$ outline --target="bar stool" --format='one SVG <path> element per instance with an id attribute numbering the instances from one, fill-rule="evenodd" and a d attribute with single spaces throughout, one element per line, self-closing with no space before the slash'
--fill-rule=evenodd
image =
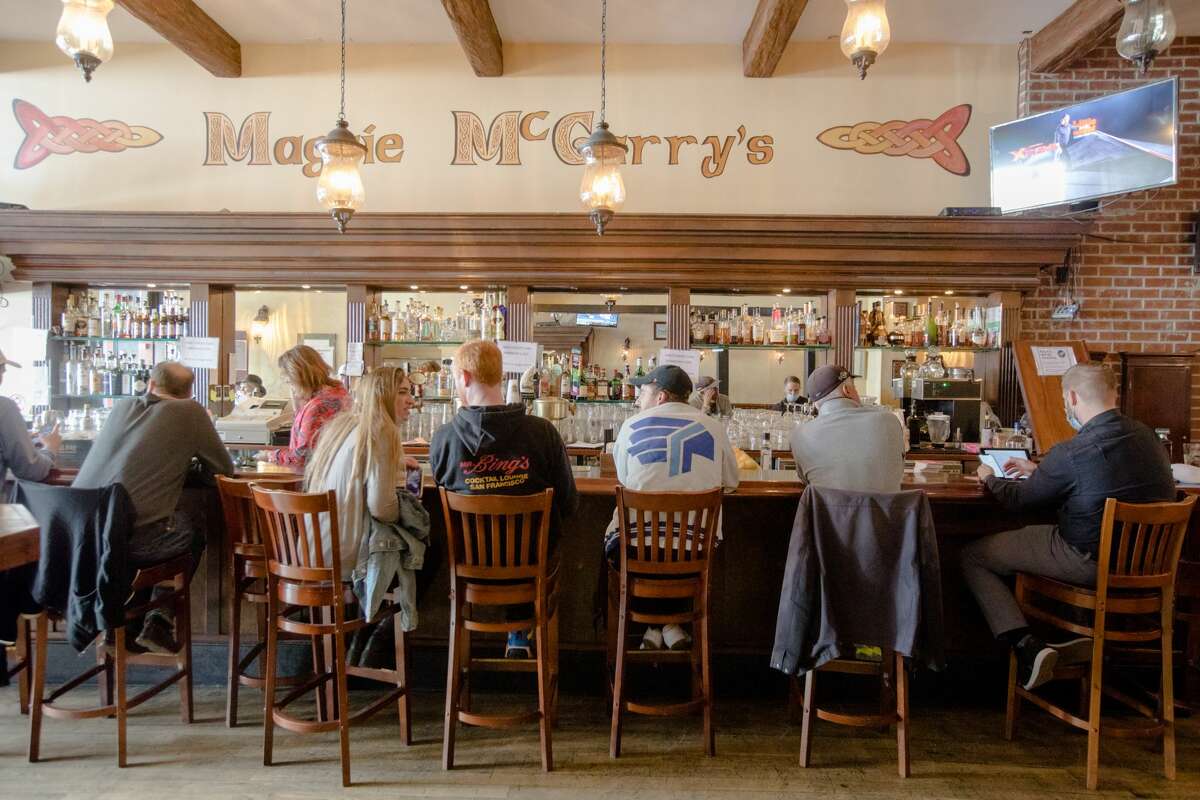
<path id="1" fill-rule="evenodd" d="M 450 619 L 443 766 L 447 771 L 453 767 L 456 723 L 489 728 L 509 728 L 535 721 L 539 723 L 542 767 L 547 773 L 553 769 L 551 729 L 555 716 L 558 674 L 558 587 L 556 567 L 548 565 L 549 529 L 553 490 L 526 496 L 464 495 L 439 489 L 446 523 L 450 577 Z M 534 711 L 516 714 L 482 714 L 471 711 L 468 684 L 471 670 L 528 671 L 537 673 L 538 707 Z M 471 654 L 471 633 L 505 633 L 533 628 L 536 634 L 536 655 L 533 659 L 473 658 Z M 478 608 L 512 607 L 533 604 L 533 618 L 488 622 L 475 617 Z"/>
<path id="2" fill-rule="evenodd" d="M 1175 583 L 1184 536 L 1197 498 L 1193 496 L 1176 503 L 1127 504 L 1108 498 L 1102 522 L 1095 590 L 1020 572 L 1016 574 L 1015 597 L 1024 615 L 1060 629 L 1092 638 L 1090 663 L 1057 667 L 1052 679 L 1075 679 L 1083 682 L 1082 698 L 1087 697 L 1086 716 L 1078 716 L 1017 684 L 1016 654 L 1010 655 L 1004 738 L 1013 739 L 1022 699 L 1030 702 L 1063 721 L 1088 733 L 1086 776 L 1087 789 L 1097 789 L 1101 724 L 1101 697 L 1103 693 L 1140 713 L 1145 719 L 1128 722 L 1104 719 L 1103 732 L 1116 737 L 1163 737 L 1164 775 L 1172 781 L 1176 776 L 1173 673 L 1173 634 Z M 1105 642 L 1126 643 L 1159 641 L 1161 656 L 1160 691 L 1156 709 L 1102 682 Z M 1091 611 L 1093 624 L 1087 625 L 1043 607 L 1039 599 Z M 1110 615 L 1118 615 L 1121 625 L 1110 628 Z"/>
<path id="3" fill-rule="evenodd" d="M 345 652 L 346 636 L 368 624 L 360 617 L 347 620 L 345 606 L 354 599 L 348 584 L 341 579 L 340 539 L 336 496 L 333 491 L 311 494 L 265 489 L 255 484 L 250 490 L 258 512 L 267 561 L 268 603 L 265 675 L 264 765 L 272 765 L 275 726 L 299 733 L 339 731 L 342 786 L 350 786 L 349 727 L 374 715 L 397 700 L 401 743 L 407 747 L 411 741 L 406 643 L 393 594 L 388 594 L 376 617 L 382 619 L 392 615 L 395 632 L 395 670 L 347 666 Z M 281 632 L 326 639 L 326 653 L 332 672 L 318 667 L 318 674 L 276 700 L 278 645 Z M 286 712 L 287 706 L 310 690 L 327 685 L 332 681 L 335 693 L 327 718 L 319 713 L 317 720 L 305 720 Z M 349 710 L 347 681 L 348 675 L 395 685 L 388 693 L 353 714 Z M 322 622 L 302 622 L 288 618 L 285 613 L 296 608 L 322 613 Z M 331 555 L 329 563 L 325 559 L 324 537 L 328 535 Z M 322 514 L 327 522 L 327 534 L 323 530 Z"/>
<path id="4" fill-rule="evenodd" d="M 301 488 L 302 478 L 240 479 L 217 476 L 217 483 L 224 516 L 229 588 L 227 702 L 226 723 L 229 728 L 237 726 L 239 685 L 262 689 L 266 680 L 260 675 L 250 675 L 248 667 L 263 654 L 266 644 L 267 607 L 265 551 L 250 488 L 253 483 L 265 489 L 296 491 Z M 258 632 L 257 641 L 245 656 L 241 656 L 241 618 L 243 601 L 253 606 Z M 309 680 L 313 674 L 277 678 L 276 686 L 292 686 Z M 314 647 L 314 665 L 320 666 L 319 649 Z"/>
<path id="5" fill-rule="evenodd" d="M 18 682 L 18 693 L 19 711 L 21 715 L 29 714 L 31 675 L 32 671 L 31 662 L 31 656 L 33 651 L 31 621 L 29 617 L 19 616 L 17 620 L 17 638 L 14 643 L 16 651 L 16 662 L 11 665 L 0 662 L 5 670 L 5 677 L 9 679 L 16 678 Z"/>
<path id="6" fill-rule="evenodd" d="M 610 580 L 609 605 L 609 660 L 613 670 L 610 757 L 620 756 L 623 711 L 654 716 L 671 716 L 702 712 L 705 755 L 715 756 L 715 736 L 712 723 L 712 691 L 709 626 L 710 557 L 721 509 L 722 489 L 698 492 L 659 493 L 639 492 L 619 486 L 615 489 L 620 541 L 620 564 L 615 583 Z M 650 704 L 626 701 L 625 671 L 627 662 L 633 659 L 658 661 L 685 660 L 692 664 L 692 699 L 680 703 Z M 629 651 L 629 622 L 655 625 L 692 623 L 693 640 L 690 652 Z M 633 609 L 633 601 L 690 601 L 691 610 L 674 613 L 655 613 Z M 611 601 L 614 587 L 620 596 L 616 605 Z"/>
<path id="7" fill-rule="evenodd" d="M 141 568 L 135 574 L 130 587 L 136 599 L 137 592 L 158 587 L 169 587 L 169 591 L 144 603 L 124 608 L 124 623 L 136 622 L 152 609 L 174 606 L 179 651 L 174 654 L 131 654 L 127 649 L 125 626 L 121 626 L 112 631 L 114 640 L 111 646 L 97 642 L 97 664 L 46 695 L 46 654 L 51 612 L 43 611 L 36 615 L 35 655 L 33 659 L 33 684 L 31 692 L 29 762 L 37 762 L 40 757 L 40 738 L 43 715 L 50 718 L 77 719 L 115 716 L 117 720 L 119 768 L 127 766 L 126 723 L 128 712 L 175 683 L 180 683 L 181 719 L 186 723 L 193 722 L 190 592 L 192 557 L 190 553 L 159 564 Z M 127 698 L 127 670 L 130 663 L 175 668 L 174 672 L 164 680 L 131 698 Z M 101 705 L 93 708 L 66 708 L 55 704 L 56 700 L 96 675 L 101 675 Z M 112 695 L 115 682 L 115 700 Z"/>

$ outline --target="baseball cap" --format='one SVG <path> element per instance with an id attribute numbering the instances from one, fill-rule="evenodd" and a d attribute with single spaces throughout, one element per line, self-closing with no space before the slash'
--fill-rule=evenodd
<path id="1" fill-rule="evenodd" d="M 2 351 L 0 351 L 0 365 L 7 366 L 12 366 L 18 368 L 22 368 L 22 365 L 5 357 Z"/>
<path id="2" fill-rule="evenodd" d="M 808 399 L 813 402 L 821 400 L 832 392 L 848 379 L 861 376 L 853 375 L 845 367 L 838 365 L 828 365 L 817 368 L 809 376 L 806 386 Z"/>
<path id="3" fill-rule="evenodd" d="M 695 385 L 695 391 L 703 391 L 709 388 L 719 386 L 720 380 L 712 376 L 702 376 L 697 381 Z"/>
<path id="4" fill-rule="evenodd" d="M 631 384 L 638 387 L 647 384 L 653 384 L 662 389 L 677 395 L 687 395 L 691 393 L 693 387 L 691 379 L 685 371 L 674 365 L 660 365 L 642 377 L 635 377 L 630 379 Z"/>

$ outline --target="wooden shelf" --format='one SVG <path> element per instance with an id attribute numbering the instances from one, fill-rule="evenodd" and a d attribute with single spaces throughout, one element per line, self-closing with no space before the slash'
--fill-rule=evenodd
<path id="1" fill-rule="evenodd" d="M 106 342 L 152 343 L 179 343 L 179 338 L 140 338 L 106 337 L 51 336 L 49 341 L 59 341 L 63 342 L 96 344 Z"/>
<path id="2" fill-rule="evenodd" d="M 367 346 L 378 347 L 391 345 L 414 346 L 457 346 L 463 344 L 463 341 L 443 341 L 401 340 L 388 340 L 384 341 L 369 341 L 362 343 Z"/>
<path id="3" fill-rule="evenodd" d="M 934 348 L 940 352 L 973 352 L 977 353 L 998 352 L 1001 348 L 991 347 L 984 348 L 974 347 L 955 347 L 935 345 L 931 346 L 922 346 L 857 346 L 853 349 L 857 351 L 882 351 L 903 352 L 909 350 L 918 351 L 927 351 Z"/>
<path id="4" fill-rule="evenodd" d="M 806 350 L 819 351 L 832 350 L 832 345 L 815 344 L 811 345 L 760 345 L 730 344 L 726 345 L 702 343 L 692 343 L 690 349 L 707 350 L 755 350 L 766 351 L 789 350 Z"/>

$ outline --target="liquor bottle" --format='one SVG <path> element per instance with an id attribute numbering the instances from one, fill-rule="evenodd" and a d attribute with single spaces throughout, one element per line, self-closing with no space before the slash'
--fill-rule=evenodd
<path id="1" fill-rule="evenodd" d="M 503 305 L 496 304 L 493 309 L 494 339 L 497 341 L 502 341 L 506 339 L 505 324 L 505 309 Z"/>
<path id="2" fill-rule="evenodd" d="M 938 328 L 936 315 L 931 297 L 931 300 L 927 308 L 925 323 L 924 342 L 924 346 L 935 346 L 939 344 L 938 337 Z"/>
<path id="3" fill-rule="evenodd" d="M 751 317 L 751 343 L 755 345 L 763 345 L 765 342 L 765 327 L 764 322 L 757 309 L 755 309 Z"/>
<path id="4" fill-rule="evenodd" d="M 68 346 L 67 353 L 62 366 L 62 371 L 60 377 L 61 392 L 65 395 L 72 395 L 77 394 L 76 387 L 76 371 L 75 360 L 77 356 L 77 352 L 74 346 Z"/>
<path id="5" fill-rule="evenodd" d="M 60 322 L 63 336 L 71 337 L 75 335 L 75 308 L 76 302 L 74 294 L 69 292 L 60 318 Z"/>
<path id="6" fill-rule="evenodd" d="M 741 308 L 739 320 L 740 336 L 739 336 L 741 344 L 748 345 L 753 343 L 753 322 L 747 305 L 743 304 Z"/>
<path id="7" fill-rule="evenodd" d="M 611 385 L 608 379 L 604 372 L 601 368 L 596 380 L 596 399 L 606 401 L 610 399 L 611 395 Z"/>
<path id="8" fill-rule="evenodd" d="M 613 375 L 610 383 L 609 398 L 615 401 L 623 400 L 623 389 L 620 369 L 618 368 L 613 370 Z"/>
<path id="9" fill-rule="evenodd" d="M 644 372 L 642 357 L 639 355 L 636 359 L 636 369 L 634 375 L 635 377 L 640 378 L 645 375 L 645 370 Z"/>
<path id="10" fill-rule="evenodd" d="M 764 471 L 772 468 L 773 458 L 773 451 L 771 441 L 771 435 L 768 430 L 763 433 L 760 451 L 760 469 Z"/>
<path id="11" fill-rule="evenodd" d="M 393 341 L 393 329 L 392 316 L 387 302 L 385 301 L 382 308 L 379 319 L 379 332 L 380 340 L 386 342 Z"/>
<path id="12" fill-rule="evenodd" d="M 572 391 L 572 385 L 571 370 L 564 365 L 560 368 L 561 372 L 559 376 L 558 387 L 558 396 L 565 399 L 571 397 Z"/>
<path id="13" fill-rule="evenodd" d="M 630 380 L 630 368 L 627 363 L 625 366 L 625 374 L 622 386 L 622 399 L 628 402 L 635 401 L 637 390 Z"/>
<path id="14" fill-rule="evenodd" d="M 190 324 L 190 312 L 188 308 L 184 306 L 181 314 L 180 327 L 178 334 L 179 337 L 185 337 L 189 336 Z"/>
<path id="15" fill-rule="evenodd" d="M 132 389 L 134 395 L 142 395 L 146 393 L 149 376 L 149 372 L 144 363 L 140 363 L 135 373 Z"/>
<path id="16" fill-rule="evenodd" d="M 121 389 L 120 394 L 125 395 L 134 395 L 134 385 L 135 375 L 134 366 L 131 359 L 126 361 L 121 377 Z"/>
<path id="17" fill-rule="evenodd" d="M 657 356 L 652 354 L 648 359 L 648 371 L 653 371 L 657 366 Z"/>

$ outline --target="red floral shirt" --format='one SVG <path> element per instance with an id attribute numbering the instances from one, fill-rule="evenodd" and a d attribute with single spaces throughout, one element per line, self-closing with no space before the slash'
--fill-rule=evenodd
<path id="1" fill-rule="evenodd" d="M 343 386 L 325 386 L 306 402 L 299 411 L 294 420 L 288 448 L 270 452 L 269 462 L 273 463 L 303 468 L 316 445 L 317 436 L 321 427 L 333 417 L 350 406 L 351 398 Z"/>

